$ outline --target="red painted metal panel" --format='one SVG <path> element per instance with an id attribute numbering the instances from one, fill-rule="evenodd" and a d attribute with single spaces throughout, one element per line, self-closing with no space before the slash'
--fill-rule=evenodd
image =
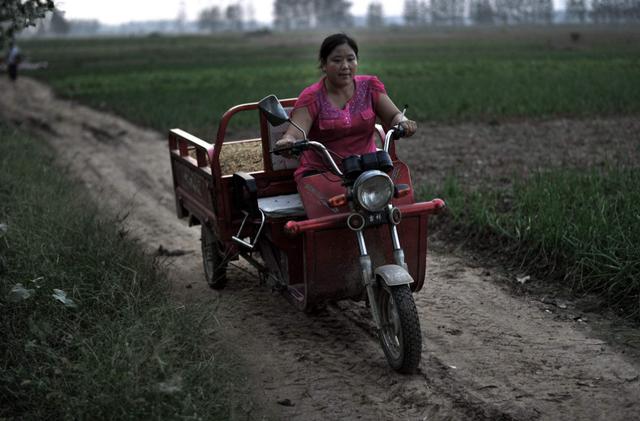
<path id="1" fill-rule="evenodd" d="M 345 223 L 348 213 L 340 213 L 342 214 L 333 215 L 302 221 L 290 221 L 285 224 L 285 231 L 292 235 L 296 235 L 308 231 L 341 227 Z M 398 209 L 402 212 L 403 220 L 411 216 L 422 214 L 428 215 L 436 213 L 444 208 L 444 202 L 440 199 L 435 199 L 431 201 L 398 206 Z"/>
<path id="2" fill-rule="evenodd" d="M 355 233 L 346 227 L 334 227 L 334 228 L 305 231 L 304 236 L 305 255 L 309 263 L 305 270 L 305 279 L 307 302 L 312 303 L 348 298 L 364 298 L 364 290 L 359 259 L 359 250 Z M 411 287 L 415 291 L 420 290 L 424 283 L 426 265 L 425 261 L 426 245 L 426 217 L 416 215 L 405 220 L 399 227 L 399 235 L 409 272 L 414 280 Z M 392 243 L 388 225 L 382 225 L 364 230 L 364 234 L 368 252 L 375 267 L 386 264 L 394 263 Z"/>
<path id="3" fill-rule="evenodd" d="M 307 215 L 310 219 L 334 215 L 344 212 L 349 212 L 349 207 L 346 205 L 336 208 L 329 206 L 328 201 L 331 197 L 345 193 L 346 189 L 342 184 L 342 179 L 334 174 L 328 173 L 323 173 L 301 178 L 298 189 L 305 207 Z M 394 184 L 407 184 L 410 188 L 410 193 L 406 196 L 392 200 L 393 206 L 397 206 L 414 203 L 414 198 L 413 191 L 408 167 L 402 161 L 394 161 L 394 168 L 389 174 Z"/>

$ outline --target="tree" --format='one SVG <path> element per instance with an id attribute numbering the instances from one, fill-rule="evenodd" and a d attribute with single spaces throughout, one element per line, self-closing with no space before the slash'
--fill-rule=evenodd
<path id="1" fill-rule="evenodd" d="M 182 0 L 180 3 L 178 11 L 176 18 L 176 28 L 179 33 L 180 33 L 184 32 L 186 20 L 186 8 L 184 0 Z"/>
<path id="2" fill-rule="evenodd" d="M 74 34 L 85 35 L 93 35 L 97 34 L 100 28 L 100 22 L 96 19 L 76 19 L 68 21 L 70 28 L 70 32 Z"/>
<path id="3" fill-rule="evenodd" d="M 70 28 L 70 24 L 64 17 L 64 13 L 57 9 L 54 9 L 52 13 L 50 24 L 50 28 L 52 33 L 59 35 L 65 35 L 69 32 Z"/>
<path id="4" fill-rule="evenodd" d="M 532 12 L 533 9 L 532 0 L 495 0 L 495 15 L 498 21 L 505 25 L 510 24 L 516 24 L 529 21 L 531 20 Z"/>
<path id="5" fill-rule="evenodd" d="M 537 4 L 536 13 L 538 23 L 547 24 L 551 24 L 553 21 L 553 7 L 552 0 L 538 0 Z"/>
<path id="6" fill-rule="evenodd" d="M 417 0 L 405 0 L 404 5 L 403 16 L 405 25 L 410 26 L 416 26 L 418 23 L 418 12 L 419 14 L 418 4 Z"/>
<path id="7" fill-rule="evenodd" d="M 490 0 L 474 0 L 471 6 L 471 18 L 475 24 L 489 25 L 494 23 L 494 10 L 491 4 Z"/>
<path id="8" fill-rule="evenodd" d="M 567 19 L 572 22 L 584 23 L 586 18 L 586 4 L 585 0 L 568 0 L 567 5 L 566 14 L 567 12 Z"/>
<path id="9" fill-rule="evenodd" d="M 316 21 L 315 10 L 315 5 L 313 0 L 276 0 L 274 3 L 274 26 L 279 29 L 285 31 L 307 28 L 315 26 Z"/>
<path id="10" fill-rule="evenodd" d="M 274 26 L 279 29 L 286 31 L 305 28 L 342 28 L 352 26 L 353 22 L 353 18 L 350 12 L 351 4 L 349 1 L 339 0 L 276 0 L 274 3 Z"/>
<path id="11" fill-rule="evenodd" d="M 383 8 L 381 3 L 377 2 L 373 2 L 369 4 L 367 14 L 367 26 L 374 28 L 384 26 L 383 12 Z"/>
<path id="12" fill-rule="evenodd" d="M 287 2 L 282 0 L 277 0 L 274 2 L 273 9 L 274 27 L 278 29 L 283 31 L 287 31 L 291 29 L 290 20 L 288 15 Z"/>
<path id="13" fill-rule="evenodd" d="M 353 17 L 350 12 L 351 2 L 343 0 L 313 0 L 316 19 L 316 26 L 322 28 L 341 28 L 353 26 Z"/>
<path id="14" fill-rule="evenodd" d="M 199 13 L 198 22 L 198 26 L 200 30 L 212 32 L 218 30 L 221 26 L 222 21 L 220 8 L 217 6 L 212 6 L 212 7 L 204 9 Z"/>
<path id="15" fill-rule="evenodd" d="M 242 31 L 243 27 L 243 10 L 239 4 L 228 5 L 225 12 L 225 16 L 227 21 L 228 26 L 231 30 L 238 31 Z"/>
<path id="16" fill-rule="evenodd" d="M 418 4 L 417 15 L 418 15 L 417 20 L 418 25 L 426 25 L 431 22 L 431 12 L 430 3 L 425 0 L 421 0 Z"/>
<path id="17" fill-rule="evenodd" d="M 20 30 L 29 26 L 34 26 L 38 20 L 44 18 L 46 12 L 53 10 L 55 6 L 53 0 L 3 0 L 0 3 L 0 48 L 3 46 L 5 41 L 14 37 L 15 33 L 19 32 Z"/>
<path id="18" fill-rule="evenodd" d="M 589 14 L 592 20 L 597 23 L 637 22 L 640 21 L 640 0 L 592 0 Z"/>
<path id="19" fill-rule="evenodd" d="M 449 24 L 463 23 L 464 18 L 465 0 L 431 0 L 431 14 L 433 22 Z"/>

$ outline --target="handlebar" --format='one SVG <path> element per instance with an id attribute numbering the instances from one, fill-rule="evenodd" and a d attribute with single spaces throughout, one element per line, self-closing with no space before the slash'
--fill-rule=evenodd
<path id="1" fill-rule="evenodd" d="M 402 137 L 404 137 L 405 133 L 405 131 L 403 127 L 398 124 L 390 129 L 386 134 L 383 148 L 385 152 L 388 152 L 390 147 L 391 141 L 396 140 Z"/>
<path id="2" fill-rule="evenodd" d="M 303 151 L 311 148 L 315 149 L 324 157 L 326 161 L 330 166 L 333 173 L 341 177 L 344 176 L 342 172 L 338 167 L 335 161 L 331 155 L 326 147 L 321 143 L 315 141 L 307 140 L 302 140 L 295 142 L 291 147 L 280 148 L 270 151 L 278 156 L 285 151 L 290 151 L 295 154 L 299 154 Z"/>
<path id="3" fill-rule="evenodd" d="M 309 141 L 305 140 L 301 140 L 295 142 L 292 146 L 286 147 L 282 147 L 275 149 L 270 150 L 270 153 L 273 153 L 275 155 L 281 155 L 285 152 L 290 152 L 295 155 L 300 155 L 303 151 L 309 149 L 309 144 L 308 146 Z"/>
<path id="4" fill-rule="evenodd" d="M 343 178 L 343 174 L 326 147 L 320 142 L 308 140 L 301 140 L 294 143 L 292 146 L 283 148 L 273 149 L 270 152 L 276 155 L 280 155 L 284 152 L 289 151 L 296 155 L 300 154 L 304 151 L 311 148 L 317 150 L 324 158 L 330 166 L 333 173 Z M 405 132 L 404 128 L 398 124 L 390 129 L 386 134 L 384 145 L 384 151 L 388 152 L 391 142 L 404 136 Z"/>

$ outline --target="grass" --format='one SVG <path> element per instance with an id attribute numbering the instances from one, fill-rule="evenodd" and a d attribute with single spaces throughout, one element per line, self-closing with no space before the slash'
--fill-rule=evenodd
<path id="1" fill-rule="evenodd" d="M 409 115 L 417 120 L 456 121 L 568 115 L 575 116 L 630 114 L 640 112 L 640 31 L 632 29 L 611 31 L 586 28 L 580 42 L 569 42 L 570 28 L 558 28 L 493 31 L 487 30 L 441 32 L 355 33 L 361 45 L 360 72 L 379 75 L 397 105 L 410 104 Z M 114 111 L 134 121 L 164 132 L 173 127 L 180 127 L 206 139 L 212 139 L 219 119 L 226 109 L 239 103 L 255 101 L 273 92 L 281 98 L 296 96 L 304 87 L 318 79 L 316 51 L 324 34 L 277 34 L 265 37 L 228 35 L 213 37 L 151 37 L 145 38 L 29 41 L 23 47 L 32 60 L 47 60 L 49 68 L 35 74 L 48 81 L 59 94 L 102 108 Z M 254 115 L 239 121 L 239 126 L 256 124 Z"/>
<path id="2" fill-rule="evenodd" d="M 53 153 L 40 142 L 0 125 L 3 152 L 0 161 L 0 279 L 0 328 L 3 337 L 0 343 L 0 419 L 228 419 L 233 404 L 232 393 L 242 387 L 242 373 L 212 333 L 212 304 L 179 306 L 169 298 L 169 284 L 157 262 L 143 253 L 141 246 L 129 238 L 121 223 L 114 217 L 105 216 L 81 188 L 50 164 Z"/>
<path id="3" fill-rule="evenodd" d="M 576 292 L 596 294 L 604 298 L 611 307 L 628 317 L 640 320 L 640 247 L 636 241 L 640 236 L 640 168 L 610 168 L 605 170 L 578 171 L 574 170 L 556 170 L 539 172 L 529 179 L 517 182 L 510 191 L 480 191 L 465 193 L 454 178 L 448 179 L 438 193 L 447 198 L 455 222 L 470 235 L 486 243 L 487 236 L 497 238 L 502 248 L 502 253 L 518 256 L 529 273 L 542 273 L 564 283 Z M 424 190 L 422 196 L 430 196 Z"/>

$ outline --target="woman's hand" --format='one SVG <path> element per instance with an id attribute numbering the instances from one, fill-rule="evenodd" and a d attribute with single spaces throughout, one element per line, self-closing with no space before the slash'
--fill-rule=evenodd
<path id="1" fill-rule="evenodd" d="M 292 147 L 295 143 L 297 141 L 293 138 L 289 137 L 284 137 L 275 142 L 275 146 L 276 150 L 282 149 L 284 148 L 288 148 Z"/>
<path id="2" fill-rule="evenodd" d="M 283 150 L 279 154 L 287 158 L 291 158 L 294 157 L 290 148 L 298 141 L 294 137 L 285 135 L 275 143 L 275 151 Z"/>
<path id="3" fill-rule="evenodd" d="M 402 121 L 400 121 L 398 125 L 404 129 L 404 137 L 409 137 L 413 135 L 417 130 L 417 124 L 415 121 L 406 119 Z"/>
<path id="4" fill-rule="evenodd" d="M 412 136 L 417 130 L 417 124 L 415 121 L 407 119 L 404 112 L 401 112 L 386 94 L 380 93 L 376 109 L 376 113 L 385 128 L 392 128 L 396 126 L 401 126 L 404 130 L 404 137 Z"/>

